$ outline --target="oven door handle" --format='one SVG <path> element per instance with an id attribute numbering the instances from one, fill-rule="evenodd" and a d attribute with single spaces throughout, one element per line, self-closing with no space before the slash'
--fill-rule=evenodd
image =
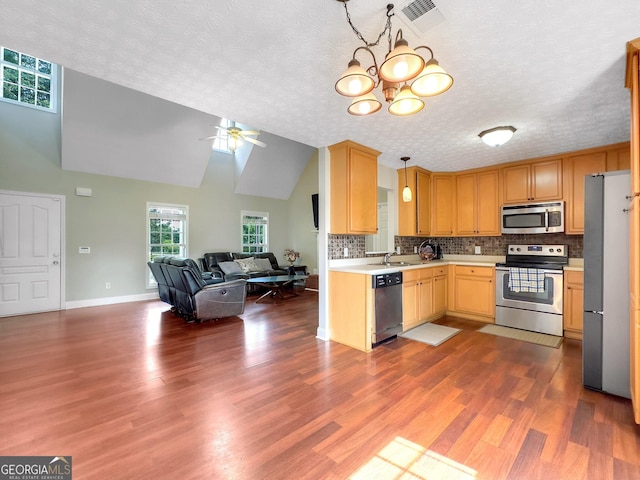
<path id="1" fill-rule="evenodd" d="M 563 270 L 559 270 L 543 269 L 537 268 L 535 269 L 540 270 L 546 275 L 563 275 Z M 505 272 L 509 272 L 509 267 L 496 267 L 496 271 Z M 520 267 L 523 268 L 533 268 L 535 267 Z"/>

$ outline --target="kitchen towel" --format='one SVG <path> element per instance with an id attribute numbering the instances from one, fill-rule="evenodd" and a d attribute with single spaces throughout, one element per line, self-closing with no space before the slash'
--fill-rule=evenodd
<path id="1" fill-rule="evenodd" d="M 545 285 L 544 287 L 545 273 L 535 268 L 527 268 L 511 267 L 509 270 L 509 275 L 508 288 L 515 293 L 522 292 L 540 293 L 544 292 Z"/>

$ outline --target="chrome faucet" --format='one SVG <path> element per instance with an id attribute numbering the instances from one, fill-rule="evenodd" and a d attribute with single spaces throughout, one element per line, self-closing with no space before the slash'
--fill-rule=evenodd
<path id="1" fill-rule="evenodd" d="M 384 255 L 384 259 L 383 262 L 385 265 L 389 265 L 390 263 L 390 258 L 391 256 L 396 254 L 395 250 L 394 252 L 389 252 Z"/>

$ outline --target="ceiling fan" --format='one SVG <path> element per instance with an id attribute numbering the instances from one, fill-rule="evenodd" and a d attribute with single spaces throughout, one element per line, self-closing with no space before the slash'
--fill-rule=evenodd
<path id="1" fill-rule="evenodd" d="M 215 127 L 221 131 L 216 135 L 202 138 L 199 140 L 210 140 L 219 137 L 220 133 L 222 132 L 228 136 L 229 140 L 229 149 L 234 152 L 238 145 L 244 140 L 248 141 L 248 142 L 261 147 L 266 147 L 266 144 L 252 137 L 260 134 L 260 131 L 250 130 L 244 130 L 236 126 L 235 122 L 231 121 L 228 127 L 217 126 Z"/>

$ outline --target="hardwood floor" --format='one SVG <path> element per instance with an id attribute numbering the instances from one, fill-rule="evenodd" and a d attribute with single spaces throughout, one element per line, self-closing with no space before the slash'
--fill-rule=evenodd
<path id="1" fill-rule="evenodd" d="M 72 455 L 74 479 L 347 479 L 625 479 L 640 478 L 640 430 L 633 422 L 630 401 L 586 390 L 581 386 L 581 343 L 567 339 L 558 350 L 476 332 L 482 324 L 446 317 L 441 322 L 464 330 L 437 348 L 401 338 L 366 354 L 335 343 L 316 340 L 317 293 L 305 291 L 300 296 L 280 303 L 254 303 L 250 296 L 243 317 L 188 325 L 159 300 L 0 319 L 0 455 Z"/>

